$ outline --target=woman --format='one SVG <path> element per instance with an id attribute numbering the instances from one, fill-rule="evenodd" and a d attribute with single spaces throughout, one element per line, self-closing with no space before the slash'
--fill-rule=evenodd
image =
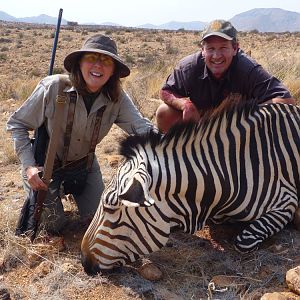
<path id="1" fill-rule="evenodd" d="M 80 161 L 92 152 L 92 162 L 83 181 L 84 185 L 80 187 L 80 193 L 76 192 L 74 196 L 81 216 L 92 216 L 96 211 L 104 186 L 99 165 L 93 151 L 92 140 L 96 140 L 97 145 L 107 134 L 114 123 L 118 125 L 127 133 L 143 133 L 151 129 L 152 125 L 147 119 L 143 118 L 128 96 L 121 87 L 120 79 L 129 75 L 130 70 L 117 54 L 117 48 L 115 42 L 107 36 L 97 34 L 87 39 L 80 50 L 74 51 L 67 55 L 64 61 L 65 68 L 70 73 L 69 78 L 71 84 L 63 90 L 70 100 L 72 94 L 75 99 L 75 107 L 69 140 L 67 147 L 65 141 L 67 124 L 70 123 L 69 110 L 69 101 L 64 108 L 64 118 L 61 125 L 62 133 L 58 141 L 56 165 L 61 169 L 64 165 Z M 62 79 L 61 75 L 53 75 L 45 78 L 38 84 L 32 94 L 16 112 L 8 119 L 7 130 L 12 132 L 16 152 L 21 162 L 24 180 L 25 191 L 29 193 L 30 189 L 37 190 L 48 190 L 42 217 L 42 222 L 46 230 L 53 232 L 59 232 L 66 222 L 62 203 L 60 197 L 61 184 L 66 181 L 66 173 L 57 171 L 48 187 L 39 177 L 40 168 L 34 158 L 28 131 L 34 129 L 39 128 L 42 124 L 46 124 L 47 132 L 51 132 L 54 122 L 53 117 L 55 109 L 55 104 L 60 84 L 59 83 Z M 94 128 L 97 122 L 101 124 L 95 138 Z M 68 177 L 74 175 L 71 167 L 68 173 Z M 101 110 L 103 114 L 97 120 L 97 114 Z M 86 169 L 86 163 L 78 168 Z"/>

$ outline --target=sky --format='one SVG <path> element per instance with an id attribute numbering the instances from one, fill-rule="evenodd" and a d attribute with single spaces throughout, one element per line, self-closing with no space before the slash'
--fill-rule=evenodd
<path id="1" fill-rule="evenodd" d="M 188 22 L 195 21 L 209 22 L 214 19 L 231 19 L 234 15 L 256 8 L 279 8 L 300 13 L 300 0 L 221 0 L 217 1 L 209 0 L 126 0 L 57 0 L 0 0 L 0 10 L 15 17 L 30 17 L 45 14 L 53 17 L 57 17 L 61 7 L 63 10 L 63 18 L 69 21 L 74 21 L 80 24 L 87 23 L 93 23 L 100 24 L 106 22 L 116 23 L 125 26 L 135 26 L 149 23 L 159 25 L 172 21 Z"/>

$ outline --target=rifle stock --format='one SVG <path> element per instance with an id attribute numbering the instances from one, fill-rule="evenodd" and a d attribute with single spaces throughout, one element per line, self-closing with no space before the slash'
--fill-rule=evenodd
<path id="1" fill-rule="evenodd" d="M 36 237 L 42 212 L 44 203 L 47 193 L 48 192 L 44 190 L 40 190 L 36 193 L 36 197 L 35 201 L 36 201 L 34 213 L 33 217 L 34 219 L 34 226 L 31 232 L 30 233 L 30 239 L 32 243 Z"/>
<path id="2" fill-rule="evenodd" d="M 59 131 L 59 122 L 56 123 L 51 134 L 45 159 L 44 170 L 42 177 L 42 179 L 47 186 L 48 186 L 51 180 L 53 169 L 54 161 L 56 153 L 57 142 Z M 30 235 L 31 242 L 33 242 L 36 236 L 40 221 L 41 215 L 43 210 L 44 202 L 48 191 L 43 190 L 39 190 L 36 194 L 36 201 L 33 218 L 34 220 L 34 227 Z M 48 75 L 52 75 L 56 52 L 58 39 L 60 28 L 63 10 L 64 9 L 60 8 L 57 22 L 50 63 Z M 54 118 L 59 118 L 56 116 L 63 114 L 63 107 L 67 99 L 61 96 L 61 87 L 59 93 L 56 100 L 56 108 Z"/>

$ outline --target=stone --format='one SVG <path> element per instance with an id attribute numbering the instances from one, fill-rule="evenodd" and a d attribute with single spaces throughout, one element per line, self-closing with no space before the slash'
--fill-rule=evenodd
<path id="1" fill-rule="evenodd" d="M 62 272 L 65 273 L 69 273 L 73 274 L 73 275 L 77 273 L 77 271 L 76 267 L 72 264 L 68 262 L 64 263 L 63 263 L 60 268 L 61 268 Z"/>
<path id="2" fill-rule="evenodd" d="M 157 281 L 161 279 L 162 279 L 163 275 L 162 271 L 156 266 L 152 263 L 145 263 L 138 269 L 138 273 L 144 278 L 151 281 Z"/>
<path id="3" fill-rule="evenodd" d="M 37 277 L 42 278 L 49 274 L 52 270 L 53 269 L 53 265 L 48 261 L 43 261 L 36 267 L 35 272 L 34 272 Z"/>
<path id="4" fill-rule="evenodd" d="M 286 276 L 286 282 L 290 290 L 294 292 L 299 295 L 300 295 L 300 265 L 296 267 L 287 271 Z"/>
<path id="5" fill-rule="evenodd" d="M 271 293 L 267 293 L 263 295 L 260 299 L 261 300 L 295 300 L 299 299 L 298 296 L 292 293 L 288 292 L 275 292 Z"/>
<path id="6" fill-rule="evenodd" d="M 64 239 L 62 236 L 58 236 L 56 237 L 51 237 L 51 239 L 49 241 L 49 245 L 50 245 L 56 249 L 57 249 L 57 251 L 61 252 L 67 249 L 66 248 L 66 247 Z"/>

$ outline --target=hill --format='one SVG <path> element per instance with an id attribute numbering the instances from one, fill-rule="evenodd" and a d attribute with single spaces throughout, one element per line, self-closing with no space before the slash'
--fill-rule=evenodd
<path id="1" fill-rule="evenodd" d="M 159 29 L 176 30 L 180 29 L 191 30 L 203 30 L 204 28 L 207 24 L 207 22 L 196 21 L 188 22 L 182 22 L 173 21 L 159 25 L 149 24 L 139 25 L 138 28 L 153 29 Z"/>
<path id="2" fill-rule="evenodd" d="M 57 23 L 57 17 L 47 16 L 49 15 L 44 14 L 38 15 L 40 16 L 25 17 L 21 18 L 17 18 L 6 13 L 2 11 L 0 11 L 0 20 L 4 21 L 13 22 L 23 22 L 27 23 L 46 24 L 51 24 L 56 25 Z M 68 21 L 62 18 L 61 23 L 62 25 L 66 25 Z"/>
<path id="3" fill-rule="evenodd" d="M 295 32 L 300 31 L 300 13 L 285 10 L 277 8 L 256 8 L 233 16 L 230 20 L 239 31 L 246 31 L 257 30 L 260 32 L 287 32 L 285 31 Z M 207 22 L 198 21 L 184 22 L 172 21 L 161 25 L 149 24 L 137 25 L 136 28 L 153 29 L 178 30 L 178 29 L 193 30 L 203 30 L 207 23 Z M 0 11 L 0 20 L 12 22 L 21 22 L 43 24 L 57 24 L 57 18 L 42 14 L 38 16 L 17 18 L 2 11 Z M 86 23 L 81 25 L 107 25 L 120 27 L 124 26 L 121 24 L 117 24 L 109 22 L 108 22 L 98 24 L 92 23 Z M 61 24 L 66 25 L 68 21 L 62 18 Z"/>
<path id="4" fill-rule="evenodd" d="M 289 11 L 277 8 L 261 8 L 257 9 L 253 9 L 237 15 L 230 19 L 233 25 L 240 31 L 244 31 L 257 30 L 261 32 L 282 32 L 289 31 L 291 32 L 300 31 L 300 13 Z"/>

